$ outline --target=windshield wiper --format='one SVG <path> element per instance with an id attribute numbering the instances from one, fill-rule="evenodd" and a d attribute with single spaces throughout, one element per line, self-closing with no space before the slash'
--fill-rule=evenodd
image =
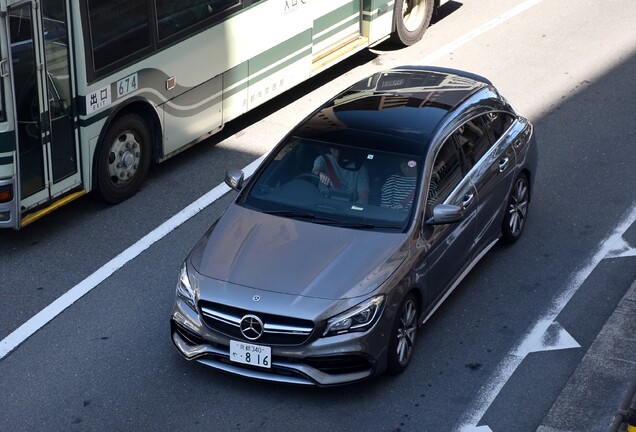
<path id="1" fill-rule="evenodd" d="M 263 211 L 263 213 L 278 216 L 310 221 L 314 223 L 326 225 L 344 227 L 356 229 L 367 229 L 372 230 L 377 228 L 382 229 L 393 229 L 400 230 L 403 228 L 393 225 L 379 225 L 370 223 L 352 222 L 320 216 L 316 216 L 315 214 L 307 212 L 291 211 Z"/>
<path id="2" fill-rule="evenodd" d="M 351 228 L 356 229 L 364 229 L 373 230 L 377 229 L 390 230 L 398 230 L 402 231 L 403 227 L 394 225 L 382 225 L 369 223 L 351 222 L 341 222 L 339 226 Z"/>
<path id="3" fill-rule="evenodd" d="M 308 220 L 316 223 L 327 224 L 346 224 L 346 222 L 339 220 L 321 216 L 317 216 L 314 214 L 309 212 L 291 211 L 279 210 L 281 211 L 263 211 L 263 213 L 283 217 L 288 217 L 290 218 Z"/>
<path id="4" fill-rule="evenodd" d="M 296 218 L 312 220 L 316 219 L 316 215 L 312 213 L 306 212 L 295 211 L 281 210 L 275 210 L 271 211 L 262 211 L 262 213 L 283 217 Z"/>
<path id="5" fill-rule="evenodd" d="M 346 222 L 341 220 L 323 216 L 317 216 L 313 213 L 290 210 L 273 210 L 271 211 L 262 211 L 266 214 L 270 214 L 275 216 L 288 217 L 294 219 L 305 219 L 317 223 L 328 225 L 340 225 L 344 226 L 355 225 L 362 225 L 366 226 L 368 224 L 362 224 Z"/>

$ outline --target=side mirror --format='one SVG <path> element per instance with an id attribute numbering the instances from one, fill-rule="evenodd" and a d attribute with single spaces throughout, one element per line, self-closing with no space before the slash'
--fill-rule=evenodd
<path id="1" fill-rule="evenodd" d="M 244 181 L 244 173 L 240 170 L 231 169 L 226 171 L 224 182 L 232 189 L 238 191 L 242 189 Z"/>
<path id="2" fill-rule="evenodd" d="M 428 225 L 432 225 L 449 224 L 459 222 L 463 219 L 463 215 L 464 211 L 462 207 L 454 205 L 440 204 L 435 206 L 433 210 L 433 216 L 426 222 Z"/>

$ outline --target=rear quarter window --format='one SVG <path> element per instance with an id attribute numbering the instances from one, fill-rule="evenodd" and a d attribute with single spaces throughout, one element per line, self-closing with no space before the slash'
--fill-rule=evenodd
<path id="1" fill-rule="evenodd" d="M 493 142 L 498 141 L 505 131 L 511 126 L 515 119 L 511 114 L 503 112 L 491 112 L 484 115 L 484 119 L 487 127 L 490 131 L 492 135 Z"/>
<path id="2" fill-rule="evenodd" d="M 459 144 L 465 157 L 468 169 L 477 163 L 482 157 L 491 148 L 491 143 L 483 117 L 479 116 L 461 125 L 455 132 L 455 137 Z"/>

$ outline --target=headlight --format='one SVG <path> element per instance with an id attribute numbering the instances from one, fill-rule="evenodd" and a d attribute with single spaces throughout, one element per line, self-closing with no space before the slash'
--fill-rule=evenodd
<path id="1" fill-rule="evenodd" d="M 365 331 L 371 328 L 381 314 L 384 303 L 384 296 L 380 295 L 371 298 L 351 309 L 329 319 L 325 330 L 322 336 L 331 336 L 349 332 L 360 331 Z"/>
<path id="2" fill-rule="evenodd" d="M 187 267 L 185 262 L 181 265 L 179 280 L 176 288 L 177 296 L 184 300 L 193 310 L 196 310 L 197 289 L 192 285 L 188 274 Z"/>

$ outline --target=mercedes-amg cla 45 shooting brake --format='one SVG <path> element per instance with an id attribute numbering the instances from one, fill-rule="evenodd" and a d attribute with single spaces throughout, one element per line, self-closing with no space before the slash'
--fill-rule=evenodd
<path id="1" fill-rule="evenodd" d="M 239 193 L 233 203 L 198 242 L 182 265 L 171 320 L 171 340 L 185 358 L 224 371 L 252 378 L 293 384 L 326 386 L 355 382 L 386 371 L 399 374 L 412 360 L 418 330 L 482 256 L 498 242 L 513 243 L 520 237 L 526 223 L 537 162 L 537 151 L 532 124 L 512 108 L 487 79 L 471 73 L 443 68 L 406 66 L 371 75 L 334 97 L 293 128 L 265 159 L 250 179 L 245 180 L 241 171 L 229 170 L 225 182 Z"/>

